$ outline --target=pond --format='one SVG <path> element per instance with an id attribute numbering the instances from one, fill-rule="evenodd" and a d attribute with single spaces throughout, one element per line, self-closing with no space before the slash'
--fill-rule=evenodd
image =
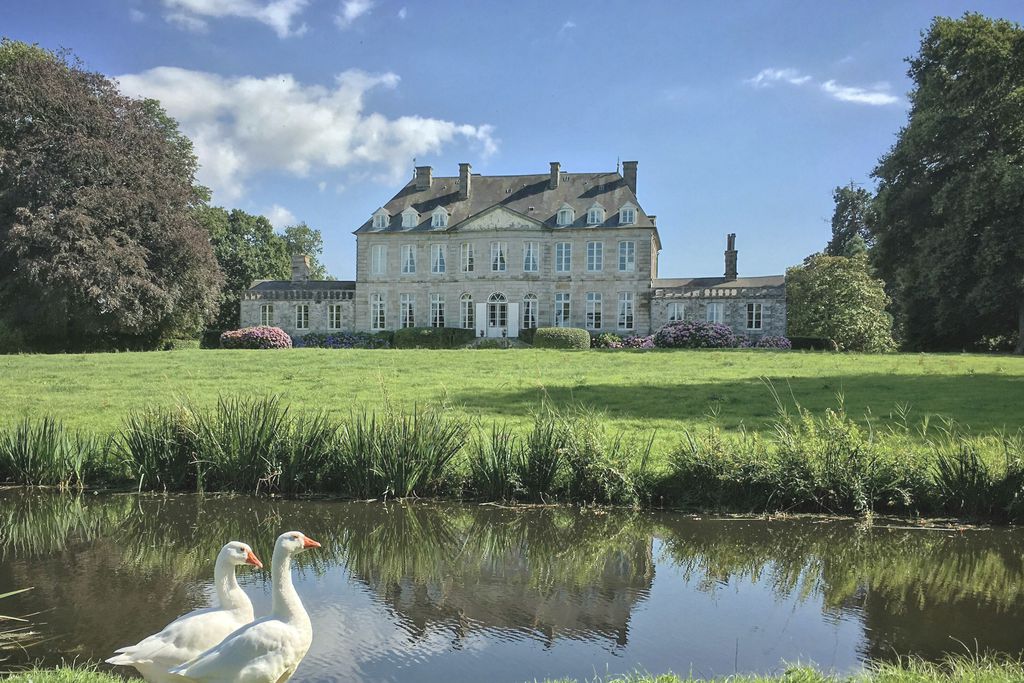
<path id="1" fill-rule="evenodd" d="M 967 648 L 1019 654 L 1024 648 L 1024 531 L 1006 528 L 953 531 L 915 528 L 897 523 L 860 524 L 853 520 L 700 518 L 666 512 L 421 503 L 285 501 L 233 496 L 62 496 L 38 492 L 0 492 L 0 593 L 33 585 L 33 591 L 2 601 L 0 614 L 32 614 L 49 641 L 12 661 L 98 659 L 159 629 L 181 613 L 205 604 L 211 595 L 212 559 L 226 540 L 246 540 L 269 565 L 273 540 L 281 530 L 301 529 L 324 545 L 301 556 L 296 584 L 314 623 L 314 642 L 294 680 L 519 683 L 547 677 L 591 677 L 597 674 L 670 670 L 704 676 L 779 671 L 785 662 L 813 662 L 822 667 L 848 672 L 870 660 L 912 654 L 932 659 Z M 269 572 L 238 571 L 259 615 L 270 609 Z"/>

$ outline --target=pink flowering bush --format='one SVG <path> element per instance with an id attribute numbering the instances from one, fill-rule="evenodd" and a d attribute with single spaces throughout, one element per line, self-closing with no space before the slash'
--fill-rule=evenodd
<path id="1" fill-rule="evenodd" d="M 635 335 L 627 337 L 622 340 L 621 348 L 640 349 L 651 349 L 655 348 L 654 337 L 650 335 L 644 336 Z"/>
<path id="2" fill-rule="evenodd" d="M 666 324 L 653 335 L 653 344 L 659 348 L 731 348 L 737 345 L 736 337 L 731 328 L 724 324 L 701 321 L 679 321 Z"/>
<path id="3" fill-rule="evenodd" d="M 221 347 L 227 349 L 262 349 L 293 348 L 292 339 L 282 328 L 265 326 L 255 326 L 221 333 L 220 341 Z"/>

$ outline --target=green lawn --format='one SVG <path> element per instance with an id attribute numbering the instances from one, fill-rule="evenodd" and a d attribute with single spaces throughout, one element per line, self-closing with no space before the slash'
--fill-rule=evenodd
<path id="1" fill-rule="evenodd" d="M 101 432 L 113 431 L 128 411 L 149 404 L 167 404 L 186 399 L 209 405 L 221 393 L 280 394 L 283 401 L 299 409 L 320 408 L 343 414 L 354 408 L 379 406 L 387 400 L 400 404 L 446 402 L 455 413 L 522 424 L 544 395 L 558 403 L 576 401 L 602 408 L 617 427 L 658 429 L 660 442 L 675 438 L 681 428 L 704 422 L 713 411 L 725 429 L 769 430 L 777 406 L 763 378 L 769 378 L 784 399 L 817 411 L 836 404 L 837 394 L 843 394 L 849 413 L 884 422 L 900 405 L 909 407 L 912 422 L 935 416 L 951 417 L 979 432 L 1021 428 L 1024 402 L 1024 357 L 970 355 L 867 355 L 754 351 L 570 352 L 547 350 L 460 350 L 456 351 L 303 349 L 288 351 L 186 351 L 112 354 L 0 356 L 1 425 L 25 415 L 54 414 L 69 424 Z"/>

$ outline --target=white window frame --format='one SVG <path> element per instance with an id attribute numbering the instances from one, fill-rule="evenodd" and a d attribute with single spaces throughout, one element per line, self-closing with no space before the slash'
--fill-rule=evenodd
<path id="1" fill-rule="evenodd" d="M 555 294 L 555 306 L 553 318 L 553 323 L 555 327 L 567 327 L 571 326 L 571 298 L 569 292 L 559 292 Z"/>
<path id="2" fill-rule="evenodd" d="M 575 220 L 575 211 L 570 207 L 564 206 L 558 210 L 556 217 L 556 224 L 559 226 L 564 226 L 572 224 Z"/>
<path id="3" fill-rule="evenodd" d="M 623 240 L 618 242 L 618 268 L 619 272 L 636 272 L 636 242 L 632 240 Z"/>
<path id="4" fill-rule="evenodd" d="M 372 216 L 372 228 L 379 229 L 387 228 L 390 223 L 390 215 L 385 211 L 379 210 Z"/>
<path id="5" fill-rule="evenodd" d="M 683 321 L 685 318 L 685 305 L 680 302 L 669 302 L 667 305 L 667 322 L 674 322 Z"/>
<path id="6" fill-rule="evenodd" d="M 403 275 L 414 274 L 416 273 L 416 244 L 404 244 L 402 247 L 402 261 L 401 272 Z"/>
<path id="7" fill-rule="evenodd" d="M 586 328 L 593 330 L 598 330 L 602 328 L 603 319 L 603 295 L 599 292 L 586 292 Z"/>
<path id="8" fill-rule="evenodd" d="M 386 329 L 386 303 L 383 296 L 378 293 L 373 293 L 370 299 L 370 326 L 372 331 L 380 331 Z"/>
<path id="9" fill-rule="evenodd" d="M 706 304 L 705 321 L 713 323 L 721 323 L 724 316 L 724 305 L 720 301 Z"/>
<path id="10" fill-rule="evenodd" d="M 371 275 L 381 275 L 386 274 L 387 268 L 387 245 L 381 244 L 371 246 Z"/>
<path id="11" fill-rule="evenodd" d="M 260 308 L 260 326 L 274 326 L 274 304 L 262 304 Z"/>
<path id="12" fill-rule="evenodd" d="M 431 274 L 446 274 L 446 246 L 443 244 L 431 244 Z"/>
<path id="13" fill-rule="evenodd" d="M 329 304 L 328 309 L 328 330 L 342 330 L 343 310 L 343 306 L 340 304 Z"/>
<path id="14" fill-rule="evenodd" d="M 460 251 L 461 269 L 463 273 L 475 272 L 475 250 L 473 242 L 463 242 L 460 247 Z"/>
<path id="15" fill-rule="evenodd" d="M 619 225 L 633 225 L 636 221 L 636 208 L 629 206 L 623 206 L 619 212 Z"/>
<path id="16" fill-rule="evenodd" d="M 419 214 L 414 210 L 410 208 L 405 210 L 401 213 L 402 219 L 402 227 L 405 228 L 417 227 L 419 220 Z"/>
<path id="17" fill-rule="evenodd" d="M 618 329 L 623 330 L 635 330 L 635 296 L 633 292 L 618 292 Z"/>
<path id="18" fill-rule="evenodd" d="M 405 328 L 415 327 L 415 295 L 403 292 L 400 296 L 400 327 Z"/>
<path id="19" fill-rule="evenodd" d="M 539 272 L 539 242 L 524 242 L 523 251 L 523 272 Z"/>
<path id="20" fill-rule="evenodd" d="M 524 296 L 523 307 L 522 328 L 527 329 L 538 327 L 538 297 L 532 293 Z"/>
<path id="21" fill-rule="evenodd" d="M 605 213 L 603 208 L 599 206 L 592 206 L 587 213 L 587 225 L 596 225 L 604 222 L 605 218 L 604 213 Z"/>
<path id="22" fill-rule="evenodd" d="M 603 241 L 587 241 L 587 262 L 586 266 L 587 272 L 601 272 L 603 269 Z"/>
<path id="23" fill-rule="evenodd" d="M 763 303 L 751 302 L 746 305 L 746 330 L 758 331 L 763 330 L 763 319 L 764 307 Z"/>
<path id="24" fill-rule="evenodd" d="M 462 329 L 475 329 L 475 310 L 472 295 L 468 293 L 463 293 L 460 298 L 460 320 Z"/>
<path id="25" fill-rule="evenodd" d="M 295 330 L 309 330 L 309 304 L 297 304 L 295 308 Z"/>
<path id="26" fill-rule="evenodd" d="M 430 321 L 431 327 L 445 327 L 445 299 L 443 295 L 439 293 L 431 294 L 430 302 Z"/>
<path id="27" fill-rule="evenodd" d="M 495 241 L 490 242 L 490 262 L 491 272 L 507 272 L 508 268 L 507 253 L 507 242 Z"/>
<path id="28" fill-rule="evenodd" d="M 556 242 L 555 272 L 560 273 L 567 273 L 571 272 L 572 246 L 572 242 Z"/>
<path id="29" fill-rule="evenodd" d="M 449 220 L 449 214 L 443 207 L 439 207 L 432 212 L 431 227 L 437 228 L 438 227 L 447 227 Z"/>

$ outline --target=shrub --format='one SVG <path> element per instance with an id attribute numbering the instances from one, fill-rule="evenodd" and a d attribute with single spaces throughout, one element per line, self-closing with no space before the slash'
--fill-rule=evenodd
<path id="1" fill-rule="evenodd" d="M 565 432 L 559 422 L 557 414 L 545 405 L 534 416 L 533 427 L 526 437 L 522 450 L 520 480 L 528 495 L 535 500 L 555 493 L 558 478 L 564 464 Z"/>
<path id="2" fill-rule="evenodd" d="M 814 350 L 833 351 L 838 350 L 837 344 L 833 340 L 826 338 L 788 336 L 791 344 L 791 348 L 797 350 Z"/>
<path id="3" fill-rule="evenodd" d="M 83 471 L 88 460 L 97 458 L 102 445 L 93 437 L 68 430 L 61 421 L 49 416 L 38 419 L 25 418 L 12 428 L 0 432 L 0 481 L 7 480 L 17 484 L 30 486 L 45 485 L 67 488 L 84 486 Z"/>
<path id="4" fill-rule="evenodd" d="M 386 338 L 379 335 L 359 332 L 351 333 L 341 332 L 327 334 L 321 333 L 312 333 L 293 339 L 293 347 L 298 348 L 325 348 L 340 349 L 367 348 L 371 349 L 388 348 L 390 344 Z"/>
<path id="5" fill-rule="evenodd" d="M 468 459 L 471 486 L 479 494 L 491 500 L 511 500 L 521 488 L 520 475 L 523 468 L 522 461 L 523 452 L 519 447 L 516 437 L 507 426 L 494 423 L 488 438 L 479 433 Z"/>
<path id="6" fill-rule="evenodd" d="M 731 328 L 725 324 L 700 321 L 677 321 L 665 325 L 654 334 L 653 341 L 655 346 L 661 348 L 728 348 L 736 345 L 736 338 Z"/>
<path id="7" fill-rule="evenodd" d="M 229 349 L 267 349 L 292 348 L 292 338 L 281 329 L 276 327 L 258 326 L 223 332 L 220 338 L 222 348 Z"/>
<path id="8" fill-rule="evenodd" d="M 474 340 L 474 330 L 460 328 L 440 327 L 418 327 L 416 328 L 405 328 L 395 331 L 393 337 L 393 344 L 395 348 L 452 349 L 462 347 Z"/>
<path id="9" fill-rule="evenodd" d="M 643 336 L 635 335 L 624 338 L 622 344 L 622 348 L 637 349 L 651 349 L 655 348 L 654 337 L 651 335 Z"/>
<path id="10" fill-rule="evenodd" d="M 792 345 L 788 337 L 767 335 L 766 336 L 755 338 L 744 337 L 740 339 L 737 344 L 739 348 L 753 348 L 764 349 L 787 350 L 792 349 Z"/>
<path id="11" fill-rule="evenodd" d="M 585 409 L 577 408 L 565 414 L 562 421 L 565 438 L 564 455 L 568 478 L 569 497 L 574 501 L 613 504 L 638 504 L 649 497 L 649 492 L 644 484 L 647 474 L 647 465 L 653 442 L 653 434 L 644 447 L 625 439 L 622 433 L 611 434 L 606 432 L 603 416 Z"/>
<path id="12" fill-rule="evenodd" d="M 536 332 L 538 328 L 522 328 L 519 333 L 518 338 L 526 344 L 533 345 Z"/>
<path id="13" fill-rule="evenodd" d="M 589 349 L 591 345 L 590 334 L 586 329 L 575 328 L 546 327 L 538 328 L 534 337 L 534 346 L 541 348 L 564 349 Z"/>
<path id="14" fill-rule="evenodd" d="M 617 349 L 623 347 L 623 339 L 618 335 L 611 333 L 602 333 L 592 337 L 591 346 L 593 348 L 606 349 Z"/>
<path id="15" fill-rule="evenodd" d="M 166 351 L 185 350 L 197 349 L 201 348 L 201 339 L 170 339 L 165 341 L 164 341 L 161 348 Z"/>

